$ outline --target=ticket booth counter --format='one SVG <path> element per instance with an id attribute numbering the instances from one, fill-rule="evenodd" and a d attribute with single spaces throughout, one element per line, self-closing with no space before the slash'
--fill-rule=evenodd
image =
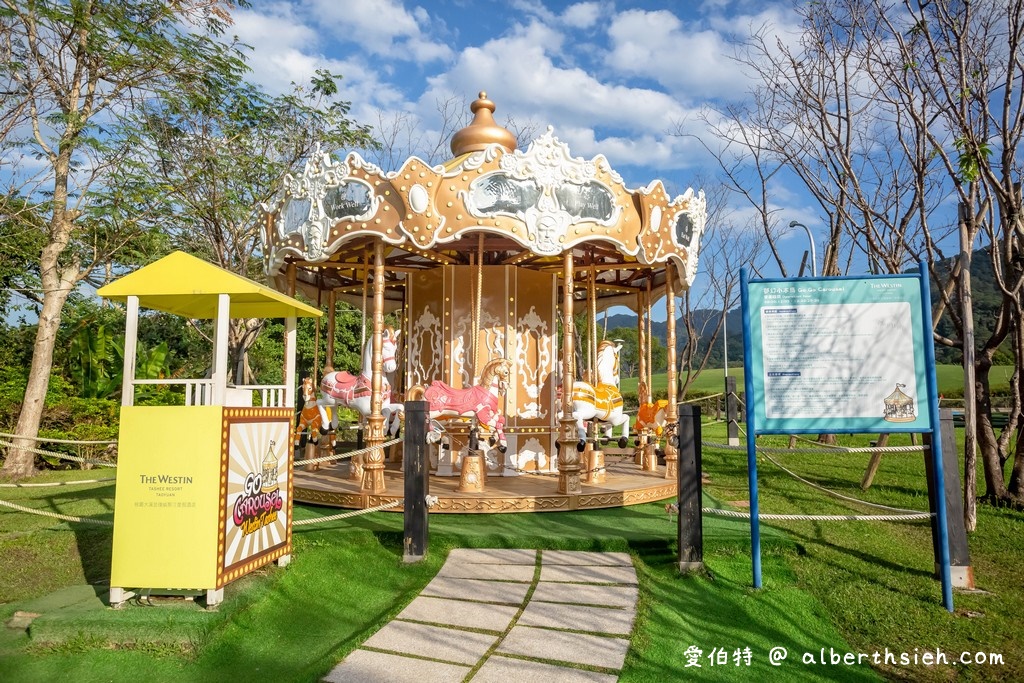
<path id="1" fill-rule="evenodd" d="M 127 310 L 110 591 L 110 603 L 118 606 L 137 592 L 160 594 L 205 594 L 208 606 L 222 601 L 224 585 L 271 561 L 286 562 L 291 552 L 292 470 L 291 428 L 295 403 L 295 346 L 297 317 L 317 317 L 322 312 L 293 298 L 179 251 L 99 289 L 100 296 L 127 304 Z M 146 308 L 214 322 L 212 370 L 208 378 L 136 380 L 135 373 L 139 311 Z M 231 318 L 282 318 L 286 321 L 282 384 L 239 386 L 228 385 L 228 326 Z M 137 388 L 153 384 L 183 387 L 183 406 L 135 406 Z"/>

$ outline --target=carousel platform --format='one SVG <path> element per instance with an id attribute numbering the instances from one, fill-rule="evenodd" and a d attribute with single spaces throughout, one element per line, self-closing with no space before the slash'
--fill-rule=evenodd
<path id="1" fill-rule="evenodd" d="M 582 482 L 580 494 L 567 495 L 558 493 L 558 473 L 521 473 L 516 476 L 496 476 L 493 472 L 487 475 L 481 492 L 459 492 L 460 477 L 431 474 L 429 478 L 429 495 L 438 496 L 438 504 L 430 509 L 432 513 L 489 513 L 552 512 L 619 507 L 667 499 L 677 496 L 677 482 L 666 478 L 664 465 L 648 472 L 635 463 L 630 449 L 605 449 L 605 475 L 603 483 Z M 350 467 L 347 461 L 328 464 L 313 473 L 297 467 L 294 473 L 293 499 L 297 502 L 343 508 L 363 509 L 401 500 L 404 496 L 404 482 L 401 462 L 388 460 L 385 464 L 385 492 L 381 494 L 365 494 L 360 491 L 360 482 L 349 478 Z M 402 506 L 397 506 L 389 511 L 402 513 Z"/>

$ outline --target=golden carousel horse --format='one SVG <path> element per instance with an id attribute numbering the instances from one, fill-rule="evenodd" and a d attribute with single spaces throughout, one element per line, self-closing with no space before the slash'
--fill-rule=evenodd
<path id="1" fill-rule="evenodd" d="M 622 434 L 617 442 L 620 448 L 627 447 L 629 432 L 629 417 L 624 411 L 623 401 L 619 388 L 619 352 L 622 346 L 606 339 L 598 345 L 597 364 L 598 383 L 593 385 L 587 382 L 575 381 L 572 387 L 573 416 L 577 423 L 579 439 L 576 449 L 582 452 L 585 448 L 587 432 L 585 422 L 589 420 L 596 420 L 605 423 L 605 438 L 610 440 L 613 427 L 622 426 Z"/>

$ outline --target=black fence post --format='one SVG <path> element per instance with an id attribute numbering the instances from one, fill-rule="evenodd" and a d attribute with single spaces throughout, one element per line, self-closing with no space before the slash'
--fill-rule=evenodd
<path id="1" fill-rule="evenodd" d="M 405 401 L 405 429 L 403 453 L 404 483 L 404 544 L 403 561 L 408 563 L 420 561 L 425 558 L 428 548 L 428 509 L 426 497 L 429 493 L 429 479 L 428 456 L 426 438 L 428 407 L 427 401 Z"/>
<path id="2" fill-rule="evenodd" d="M 678 449 L 677 475 L 678 487 L 678 528 L 679 570 L 684 573 L 703 569 L 702 513 L 701 508 L 702 499 L 701 478 L 701 441 L 700 406 L 681 404 L 678 409 L 678 423 L 677 427 Z"/>

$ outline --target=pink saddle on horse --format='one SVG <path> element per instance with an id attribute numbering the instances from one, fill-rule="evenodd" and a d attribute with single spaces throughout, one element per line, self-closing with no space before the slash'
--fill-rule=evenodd
<path id="1" fill-rule="evenodd" d="M 497 397 L 488 390 L 479 386 L 473 386 L 461 389 L 456 389 L 441 381 L 435 381 L 426 388 L 423 396 L 429 405 L 430 414 L 438 414 L 445 412 L 461 415 L 468 414 L 476 414 L 478 419 L 485 424 L 490 424 L 497 411 Z"/>
<path id="2" fill-rule="evenodd" d="M 321 391 L 342 404 L 350 404 L 358 399 L 371 397 L 371 379 L 361 375 L 353 375 L 346 371 L 338 371 L 324 376 L 320 384 Z M 389 403 L 391 394 L 390 385 L 384 381 L 382 388 L 382 399 L 384 403 Z"/>

